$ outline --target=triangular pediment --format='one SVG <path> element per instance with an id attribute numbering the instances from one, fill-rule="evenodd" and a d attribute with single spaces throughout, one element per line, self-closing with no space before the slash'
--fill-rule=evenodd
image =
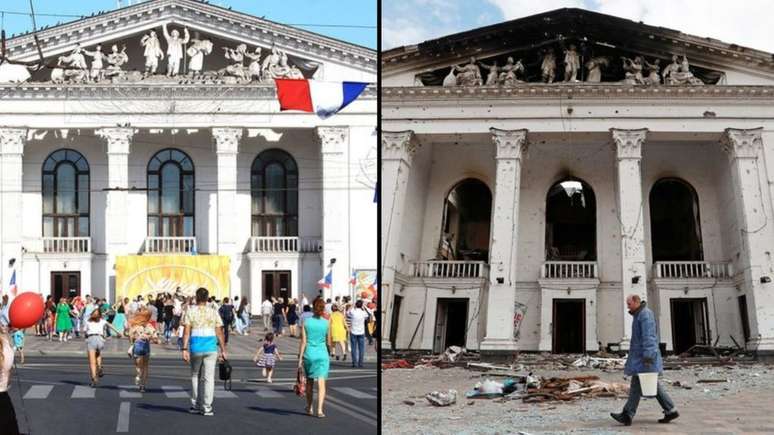
<path id="1" fill-rule="evenodd" d="M 241 43 L 245 48 L 240 49 L 253 57 L 244 56 L 244 65 L 247 70 L 260 49 L 261 57 L 256 61 L 262 65 L 268 56 L 286 54 L 288 66 L 305 77 L 327 80 L 348 80 L 375 81 L 376 69 L 376 51 L 303 30 L 194 0 L 153 0 L 146 2 L 38 31 L 36 35 L 46 65 L 56 65 L 60 56 L 68 57 L 79 45 L 84 51 L 93 52 L 99 44 L 104 55 L 109 55 L 113 45 L 128 58 L 120 68 L 128 72 L 144 72 L 146 61 L 143 37 L 155 31 L 164 58 L 159 60 L 158 72 L 164 74 L 167 63 L 168 42 L 163 33 L 163 25 L 167 24 L 169 32 L 177 30 L 179 38 L 184 38 L 184 29 L 189 30 L 189 42 L 183 45 L 180 73 L 185 73 L 190 62 L 189 51 L 195 40 L 211 42 L 203 57 L 203 71 L 215 76 L 234 64 L 234 59 L 226 56 L 227 48 L 238 50 Z M 38 47 L 32 35 L 28 34 L 9 39 L 6 44 L 7 57 L 13 61 L 34 63 L 39 61 Z M 51 69 L 47 68 L 37 71 L 33 70 L 30 82 L 50 80 Z M 93 56 L 84 56 L 91 68 Z"/>
<path id="2" fill-rule="evenodd" d="M 684 56 L 690 61 L 690 72 L 706 84 L 726 84 L 726 76 L 735 74 L 748 77 L 752 84 L 774 84 L 774 58 L 772 54 L 712 39 L 689 35 L 676 30 L 653 26 L 586 10 L 569 8 L 556 10 L 426 41 L 416 45 L 396 48 L 383 53 L 381 60 L 388 87 L 391 77 L 414 75 L 416 85 L 441 85 L 453 65 L 461 66 L 474 56 L 478 62 L 491 66 L 496 61 L 500 67 L 505 65 L 509 57 L 522 61 L 524 71 L 520 79 L 526 82 L 541 82 L 544 51 L 552 50 L 557 58 L 557 81 L 563 81 L 564 54 L 571 44 L 576 46 L 580 63 L 580 77 L 587 72 L 586 63 L 589 59 L 604 57 L 608 59 L 608 64 L 602 71 L 602 82 L 623 81 L 627 73 L 621 57 L 633 59 L 640 55 L 643 61 L 653 64 L 658 59 L 662 69 L 671 63 L 673 55 Z M 481 67 L 482 80 L 486 81 L 487 69 Z"/>

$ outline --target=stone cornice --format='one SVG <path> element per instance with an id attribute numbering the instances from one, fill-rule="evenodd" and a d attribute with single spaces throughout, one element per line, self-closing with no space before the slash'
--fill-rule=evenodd
<path id="1" fill-rule="evenodd" d="M 153 0 L 57 26 L 37 32 L 44 53 L 63 47 L 69 47 L 83 39 L 108 38 L 117 30 L 134 27 L 146 22 L 177 19 L 183 22 L 195 22 L 205 24 L 207 20 L 212 20 L 219 28 L 239 37 L 258 40 L 265 45 L 275 43 L 280 48 L 315 54 L 333 60 L 363 67 L 376 72 L 376 51 L 289 26 L 273 22 L 246 14 L 192 0 Z M 37 50 L 31 33 L 8 40 L 7 45 L 10 58 L 17 59 L 34 54 Z"/>
<path id="2" fill-rule="evenodd" d="M 747 101 L 751 99 L 758 100 L 774 100 L 774 86 L 655 86 L 608 84 L 533 84 L 529 83 L 511 87 L 496 87 L 492 86 L 466 87 L 381 87 L 382 102 L 430 101 L 467 100 L 479 101 L 484 100 L 535 100 L 568 99 L 599 99 L 604 100 L 619 99 L 727 99 Z"/>
<path id="3" fill-rule="evenodd" d="M 747 129 L 743 129 L 727 128 L 724 133 L 721 140 L 721 147 L 727 154 L 730 159 L 744 158 L 753 159 L 757 158 L 759 149 L 761 148 L 762 142 L 761 136 L 763 128 Z"/>
<path id="4" fill-rule="evenodd" d="M 496 159 L 511 159 L 520 160 L 526 152 L 527 146 L 527 129 L 511 130 L 503 130 L 495 128 L 490 128 L 493 141 L 496 147 Z"/>
<path id="5" fill-rule="evenodd" d="M 648 129 L 646 128 L 630 130 L 610 128 L 610 130 L 616 150 L 616 155 L 618 160 L 625 159 L 641 159 L 642 145 L 647 137 Z"/>
<path id="6" fill-rule="evenodd" d="M 23 154 L 24 146 L 26 140 L 27 132 L 27 128 L 12 128 L 0 127 L 0 154 L 5 155 L 10 155 L 15 154 L 19 155 Z"/>
<path id="7" fill-rule="evenodd" d="M 241 85 L 165 85 L 136 83 L 136 84 L 42 84 L 30 83 L 21 85 L 0 85 L 0 100 L 50 99 L 63 100 L 81 99 L 116 100 L 128 100 L 188 99 L 195 100 L 203 99 L 212 100 L 252 100 L 257 99 L 276 100 L 277 96 L 275 86 L 271 84 Z M 376 99 L 376 86 L 368 86 L 357 99 Z"/>

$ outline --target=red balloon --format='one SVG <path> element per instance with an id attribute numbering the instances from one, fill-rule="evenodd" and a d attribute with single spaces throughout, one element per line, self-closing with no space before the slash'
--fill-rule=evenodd
<path id="1" fill-rule="evenodd" d="M 22 329 L 30 327 L 36 324 L 42 317 L 44 313 L 44 303 L 41 295 L 33 292 L 25 292 L 18 295 L 10 304 L 9 311 L 10 327 L 18 329 Z"/>

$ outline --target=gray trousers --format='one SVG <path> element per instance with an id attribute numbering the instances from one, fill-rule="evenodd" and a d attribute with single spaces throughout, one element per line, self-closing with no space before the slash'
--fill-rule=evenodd
<path id="1" fill-rule="evenodd" d="M 627 402 L 624 407 L 623 412 L 631 418 L 635 416 L 642 393 L 639 378 L 636 374 L 631 378 L 630 391 Z M 662 408 L 665 414 L 670 414 L 675 411 L 675 406 L 671 399 L 666 392 L 661 382 L 658 382 L 656 399 Z"/>
<path id="2" fill-rule="evenodd" d="M 192 406 L 202 411 L 211 411 L 214 394 L 215 378 L 215 370 L 218 357 L 216 352 L 191 354 L 190 358 L 192 391 L 192 396 L 191 398 Z"/>

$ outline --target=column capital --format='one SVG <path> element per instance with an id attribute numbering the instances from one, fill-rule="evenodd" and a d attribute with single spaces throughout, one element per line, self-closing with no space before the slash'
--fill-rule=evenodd
<path id="1" fill-rule="evenodd" d="M 752 129 L 739 129 L 729 128 L 725 129 L 721 142 L 721 147 L 728 155 L 729 159 L 745 158 L 749 158 L 753 159 L 757 158 L 758 150 L 761 148 L 762 140 L 761 141 L 763 127 Z"/>
<path id="2" fill-rule="evenodd" d="M 138 132 L 138 129 L 129 127 L 108 127 L 95 130 L 96 135 L 101 137 L 107 140 L 108 154 L 129 154 L 132 137 Z"/>
<path id="3" fill-rule="evenodd" d="M 343 153 L 343 146 L 347 141 L 349 134 L 349 127 L 337 126 L 324 127 L 316 127 L 316 133 L 320 141 L 321 147 L 321 151 L 323 154 L 336 153 Z"/>
<path id="4" fill-rule="evenodd" d="M 496 147 L 496 159 L 515 159 L 519 160 L 523 158 L 526 153 L 528 145 L 527 140 L 527 129 L 509 130 L 504 130 L 491 127 L 490 131 L 492 134 L 492 139 Z"/>
<path id="5" fill-rule="evenodd" d="M 403 160 L 410 166 L 417 149 L 417 145 L 414 134 L 412 130 L 398 131 L 399 132 L 385 131 L 381 131 L 382 160 Z"/>
<path id="6" fill-rule="evenodd" d="M 637 129 L 621 129 L 611 128 L 610 130 L 616 149 L 616 155 L 617 159 L 641 159 L 642 155 L 642 146 L 647 136 L 648 130 L 647 128 Z"/>
<path id="7" fill-rule="evenodd" d="M 216 146 L 216 154 L 237 154 L 238 150 L 239 142 L 243 134 L 243 129 L 235 127 L 217 127 L 212 129 L 212 135 L 215 140 Z"/>
<path id="8" fill-rule="evenodd" d="M 27 128 L 22 128 L 0 127 L 0 154 L 6 155 L 13 154 L 23 154 L 24 146 L 26 142 L 27 132 Z"/>

